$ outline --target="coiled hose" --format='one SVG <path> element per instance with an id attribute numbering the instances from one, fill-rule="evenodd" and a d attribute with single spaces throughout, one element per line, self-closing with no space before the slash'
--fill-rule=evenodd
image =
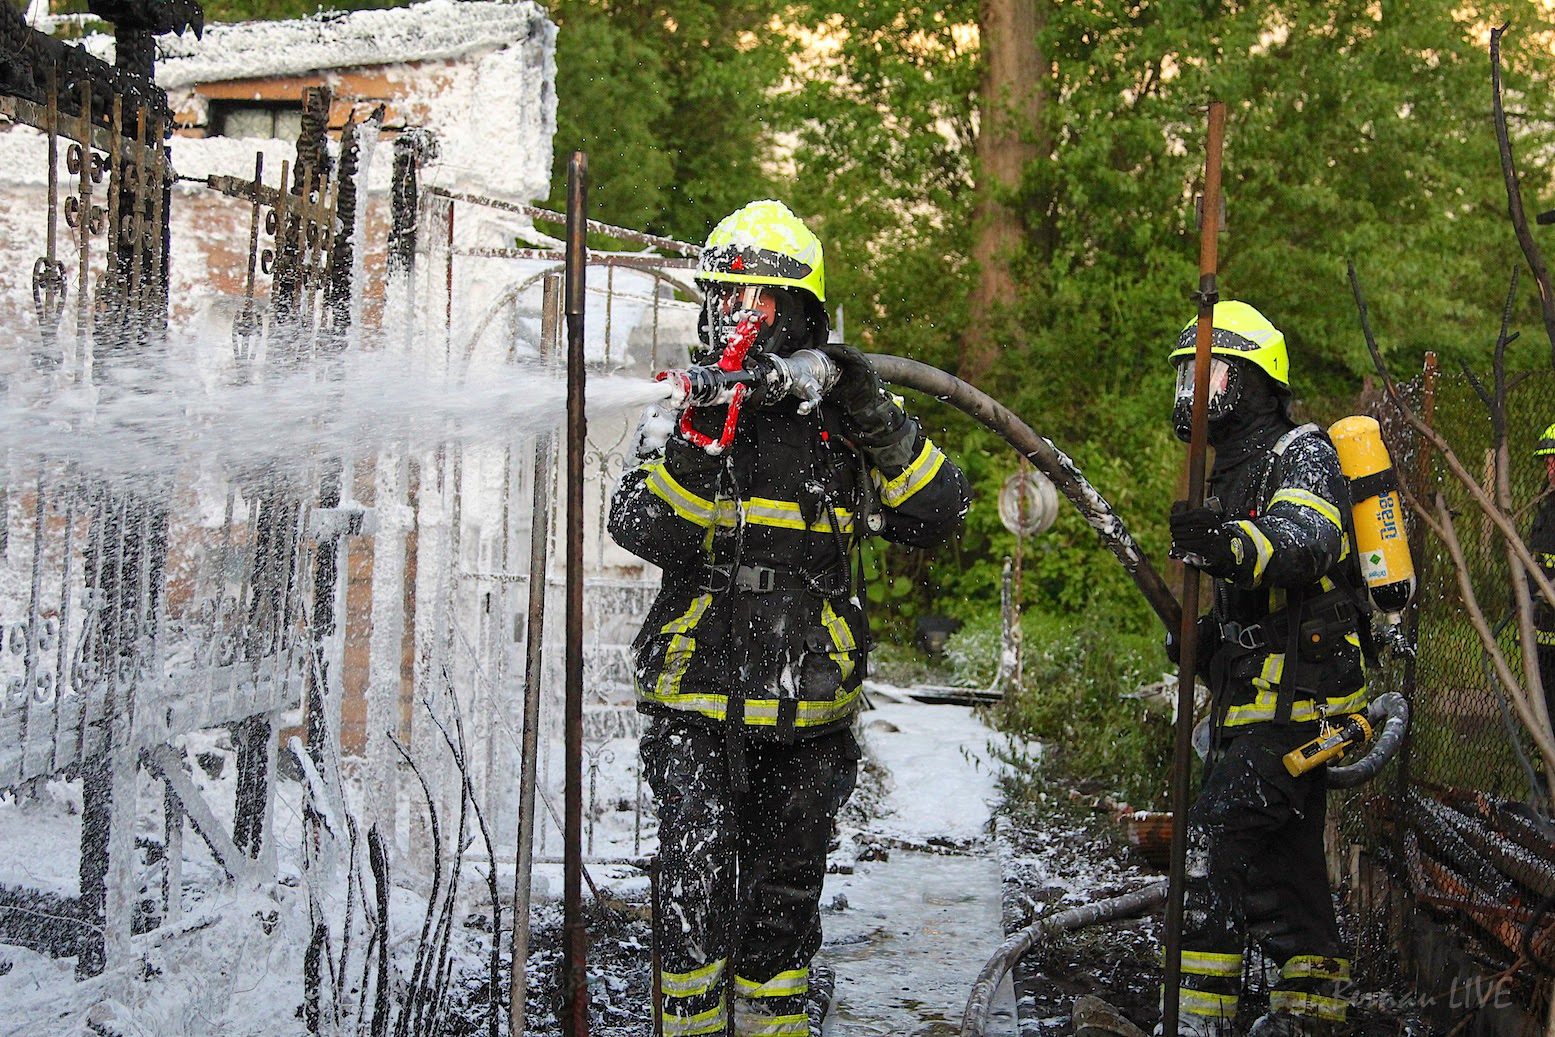
<path id="1" fill-rule="evenodd" d="M 1381 730 L 1364 756 L 1352 764 L 1341 766 L 1329 765 L 1327 772 L 1327 781 L 1330 788 L 1353 788 L 1373 778 L 1399 751 L 1408 727 L 1410 712 L 1408 701 L 1398 692 L 1389 692 L 1375 698 L 1368 706 L 1367 714 L 1374 730 L 1379 722 L 1383 722 Z"/>
<path id="2" fill-rule="evenodd" d="M 1159 881 L 1134 892 L 1044 917 L 1009 937 L 979 973 L 968 999 L 959 1033 L 960 1037 L 983 1037 L 994 996 L 1001 979 L 1038 939 L 1054 933 L 1077 930 L 1097 923 L 1138 916 L 1166 902 L 1167 882 Z"/>

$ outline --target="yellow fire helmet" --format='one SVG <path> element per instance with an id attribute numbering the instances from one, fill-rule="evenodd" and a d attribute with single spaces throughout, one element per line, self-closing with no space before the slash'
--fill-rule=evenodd
<path id="1" fill-rule="evenodd" d="M 1284 336 L 1258 311 L 1248 304 L 1236 301 L 1217 302 L 1213 311 L 1211 354 L 1245 359 L 1263 370 L 1285 391 L 1289 392 L 1289 360 Z M 1197 319 L 1189 322 L 1179 335 L 1177 346 L 1169 356 L 1174 365 L 1182 357 L 1192 358 L 1195 354 Z"/>
<path id="2" fill-rule="evenodd" d="M 1544 455 L 1555 455 L 1555 424 L 1551 424 L 1542 434 L 1534 452 L 1535 456 Z"/>
<path id="3" fill-rule="evenodd" d="M 710 234 L 702 251 L 696 276 L 698 282 L 725 282 L 776 286 L 803 290 L 820 302 L 825 302 L 823 251 L 820 241 L 783 203 L 773 200 L 761 200 L 749 203 L 722 220 Z"/>

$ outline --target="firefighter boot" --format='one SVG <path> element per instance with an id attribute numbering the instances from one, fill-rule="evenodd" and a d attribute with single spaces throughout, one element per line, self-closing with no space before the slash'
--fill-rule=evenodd
<path id="1" fill-rule="evenodd" d="M 765 999 L 737 997 L 732 1002 L 732 1037 L 810 1037 L 811 1031 L 809 1014 L 803 1011 L 793 1012 L 784 1010 L 793 1006 L 767 1003 Z"/>
<path id="2" fill-rule="evenodd" d="M 1345 1022 L 1284 1011 L 1271 1011 L 1254 1020 L 1247 1037 L 1338 1037 L 1347 1032 Z"/>

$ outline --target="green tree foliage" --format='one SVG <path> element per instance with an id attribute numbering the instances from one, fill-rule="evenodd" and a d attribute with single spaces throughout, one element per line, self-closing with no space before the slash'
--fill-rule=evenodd
<path id="1" fill-rule="evenodd" d="M 788 69 L 788 43 L 771 32 L 771 24 L 783 6 L 775 0 L 669 0 L 660 4 L 629 0 L 554 0 L 549 11 L 559 27 L 557 50 L 558 131 L 555 138 L 552 203 L 564 201 L 567 154 L 581 148 L 590 152 L 593 211 L 602 220 L 700 242 L 714 223 L 745 202 L 774 194 L 772 155 L 777 127 L 770 96 Z"/>
<path id="2" fill-rule="evenodd" d="M 1183 454 L 1165 429 L 1172 375 L 1164 355 L 1192 312 L 1199 243 L 1190 208 L 1203 171 L 1203 103 L 1212 96 L 1229 102 L 1225 174 L 1229 230 L 1221 241 L 1221 293 L 1261 307 L 1290 339 L 1296 392 L 1321 417 L 1345 412 L 1369 369 L 1343 263 L 1354 256 L 1365 280 L 1376 323 L 1400 374 L 1416 370 L 1423 350 L 1477 358 L 1494 335 L 1507 278 L 1519 257 L 1509 225 L 1489 109 L 1486 25 L 1516 16 L 1506 55 L 1527 198 L 1548 196 L 1549 174 L 1537 161 L 1550 143 L 1547 18 L 1532 0 L 1487 5 L 1473 24 L 1430 0 L 1295 0 L 1261 3 L 1049 2 L 1043 46 L 1055 69 L 1047 127 L 1054 151 L 1029 165 L 1017 202 L 1032 231 L 1009 311 L 1004 357 L 982 386 L 1071 453 L 1158 561 L 1165 555 L 1163 513 L 1177 486 Z M 842 42 L 840 65 L 812 74 L 798 95 L 810 120 L 796 155 L 798 189 L 819 201 L 832 253 L 849 257 L 834 276 L 859 314 L 849 335 L 871 347 L 947 365 L 965 317 L 968 230 L 976 56 L 954 24 L 976 22 L 975 5 L 817 0 L 806 8 Z M 1097 610 L 1139 627 L 1151 622 L 1141 600 L 1083 524 L 1067 518 L 1027 553 L 1036 574 L 1031 600 L 1064 611 Z M 998 443 L 955 427 L 950 442 L 974 478 L 979 497 L 960 548 L 965 576 L 942 579 L 950 596 L 985 607 L 997 600 L 997 559 L 1013 545 L 992 514 L 997 487 L 1016 462 Z M 1537 328 L 1531 291 L 1518 313 Z"/>

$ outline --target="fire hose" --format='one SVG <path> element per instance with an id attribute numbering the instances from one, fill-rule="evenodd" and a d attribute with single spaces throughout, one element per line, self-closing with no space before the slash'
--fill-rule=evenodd
<path id="1" fill-rule="evenodd" d="M 1181 610 L 1175 597 L 1106 500 L 1085 478 L 1071 459 L 1012 412 L 979 389 L 952 375 L 912 359 L 883 354 L 869 354 L 869 360 L 884 381 L 931 395 L 967 414 L 1003 438 L 1009 445 L 1033 463 L 1076 508 L 1126 570 L 1168 631 L 1176 631 L 1180 625 Z"/>
<path id="2" fill-rule="evenodd" d="M 1078 930 L 1094 924 L 1140 915 L 1161 905 L 1166 899 L 1167 883 L 1161 880 L 1134 892 L 1043 917 L 1008 938 L 983 968 L 975 981 L 965 1009 L 959 1033 L 960 1037 L 980 1037 L 984 1034 L 995 993 L 1003 977 L 1024 954 L 1041 938 L 1055 933 Z"/>
<path id="3" fill-rule="evenodd" d="M 967 382 L 922 362 L 886 354 L 868 354 L 868 359 L 883 381 L 934 396 L 980 422 L 1025 456 L 1067 497 L 1123 566 L 1169 632 L 1179 628 L 1181 611 L 1173 594 L 1117 515 L 1068 456 L 1001 404 Z M 670 408 L 681 411 L 681 432 L 691 442 L 714 454 L 724 451 L 732 440 L 740 406 L 756 391 L 767 401 L 791 394 L 800 398 L 802 414 L 813 408 L 839 376 L 833 362 L 818 350 L 800 349 L 786 359 L 746 350 L 744 341 L 736 336 L 716 364 L 658 373 L 657 379 L 671 384 Z M 690 422 L 692 408 L 727 404 L 723 433 L 716 438 L 695 431 Z"/>

